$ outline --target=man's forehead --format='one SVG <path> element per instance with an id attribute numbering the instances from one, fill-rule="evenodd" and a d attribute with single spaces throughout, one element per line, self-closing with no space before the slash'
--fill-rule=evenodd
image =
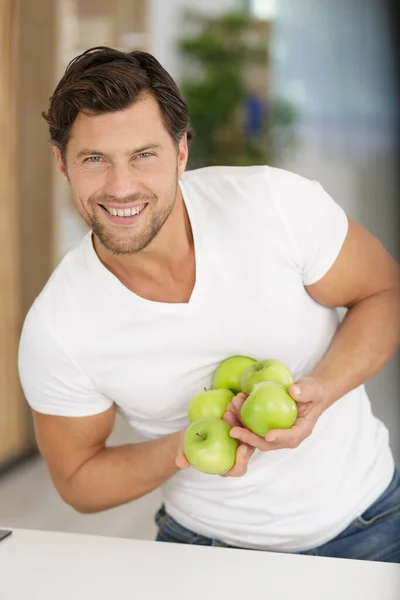
<path id="1" fill-rule="evenodd" d="M 154 98 L 138 101 L 131 105 L 120 110 L 99 113 L 87 110 L 79 112 L 74 122 L 73 128 L 97 129 L 101 127 L 111 127 L 126 126 L 128 121 L 138 127 L 143 124 L 147 127 L 151 126 L 156 127 L 163 124 L 161 112 Z"/>
<path id="2" fill-rule="evenodd" d="M 113 146 L 119 149 L 124 145 L 127 149 L 138 148 L 147 148 L 165 145 L 168 134 L 161 116 L 158 120 L 155 115 L 131 115 L 126 110 L 99 114 L 90 114 L 79 113 L 71 129 L 69 140 L 78 152 L 96 149 L 100 150 L 100 145 L 109 148 Z M 85 152 L 91 155 L 92 152 Z"/>

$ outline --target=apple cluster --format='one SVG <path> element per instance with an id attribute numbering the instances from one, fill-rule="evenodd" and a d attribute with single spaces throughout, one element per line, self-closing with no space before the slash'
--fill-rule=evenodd
<path id="1" fill-rule="evenodd" d="M 247 397 L 240 411 L 240 417 L 243 425 L 258 436 L 265 437 L 270 429 L 286 429 L 292 427 L 297 417 L 297 405 L 288 392 L 289 387 L 295 383 L 293 377 L 287 366 L 278 360 L 268 359 L 258 361 L 246 356 L 232 356 L 221 362 L 213 374 L 212 389 L 206 390 L 191 399 L 188 409 L 188 417 L 190 425 L 185 434 L 183 450 L 188 462 L 199 471 L 209 474 L 223 474 L 230 470 L 235 463 L 238 441 L 229 435 L 231 427 L 223 420 L 228 405 L 237 393 L 244 392 Z"/>

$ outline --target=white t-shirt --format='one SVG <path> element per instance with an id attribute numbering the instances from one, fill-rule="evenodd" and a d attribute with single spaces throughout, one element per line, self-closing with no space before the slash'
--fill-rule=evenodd
<path id="1" fill-rule="evenodd" d="M 173 304 L 149 301 L 132 293 L 100 262 L 94 250 L 90 233 L 63 259 L 32 306 L 24 325 L 19 354 L 19 373 L 26 397 L 33 410 L 54 415 L 87 416 L 107 410 L 114 402 L 126 421 L 150 440 L 187 427 L 187 406 L 193 395 L 211 386 L 213 371 L 224 358 L 241 353 L 258 359 L 273 358 L 283 361 L 297 379 L 310 373 L 325 353 L 340 322 L 337 310 L 321 306 L 303 288 L 323 277 L 337 257 L 349 227 L 345 212 L 317 183 L 281 169 L 258 167 L 212 167 L 185 173 L 180 183 L 193 231 L 196 260 L 196 283 L 189 302 Z M 306 550 L 332 539 L 379 496 L 389 483 L 395 469 L 385 426 L 374 417 L 363 385 L 338 400 L 320 418 L 313 432 L 298 448 L 254 453 L 246 477 L 228 478 L 203 474 L 192 468 L 177 473 L 162 488 L 166 510 L 181 524 L 199 533 L 242 547 L 287 551 Z"/>

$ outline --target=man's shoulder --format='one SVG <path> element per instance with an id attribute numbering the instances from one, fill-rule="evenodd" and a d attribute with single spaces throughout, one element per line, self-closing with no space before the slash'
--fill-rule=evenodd
<path id="1" fill-rule="evenodd" d="M 79 297 L 83 296 L 88 293 L 85 289 L 88 282 L 88 271 L 87 258 L 88 246 L 91 242 L 89 233 L 70 250 L 63 257 L 55 268 L 44 286 L 36 298 L 33 304 L 38 313 L 46 314 L 46 319 L 51 320 L 54 318 L 62 321 L 68 310 L 70 310 L 79 303 Z"/>
<path id="2" fill-rule="evenodd" d="M 301 175 L 285 169 L 266 165 L 255 165 L 257 166 L 231 167 L 219 166 L 207 167 L 186 172 L 182 178 L 181 185 L 188 198 L 201 210 L 206 211 L 228 212 L 233 216 L 240 214 L 243 219 L 243 206 L 246 205 L 247 209 L 253 208 L 255 210 L 248 210 L 248 219 L 260 218 L 259 213 L 269 209 L 276 210 L 277 206 L 286 203 L 300 205 L 303 198 L 309 197 L 315 182 Z"/>
<path id="3" fill-rule="evenodd" d="M 196 169 L 185 172 L 182 178 L 183 185 L 187 184 L 198 187 L 210 185 L 216 186 L 220 185 L 225 186 L 239 186 L 238 189 L 243 185 L 245 190 L 250 186 L 265 188 L 271 185 L 275 187 L 280 186 L 291 188 L 302 187 L 311 183 L 311 180 L 304 176 L 283 168 L 266 165 L 256 165 L 252 166 L 213 166 Z"/>
<path id="4" fill-rule="evenodd" d="M 225 185 L 239 181 L 247 180 L 248 181 L 261 180 L 265 177 L 269 167 L 262 165 L 254 166 L 209 166 L 187 171 L 183 175 L 182 180 L 184 184 L 191 184 L 194 186 L 208 185 L 217 186 L 220 184 Z"/>
<path id="5" fill-rule="evenodd" d="M 183 177 L 190 180 L 195 179 L 237 177 L 246 177 L 266 172 L 265 171 L 271 167 L 265 165 L 243 166 L 221 166 L 208 166 L 186 171 L 185 172 Z"/>

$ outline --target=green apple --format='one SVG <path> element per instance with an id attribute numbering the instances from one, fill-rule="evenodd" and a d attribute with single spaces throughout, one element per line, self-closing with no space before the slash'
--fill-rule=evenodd
<path id="1" fill-rule="evenodd" d="M 287 389 L 295 383 L 292 375 L 287 366 L 278 360 L 270 359 L 265 360 L 262 360 L 248 366 L 241 376 L 240 383 L 241 391 L 245 392 L 248 396 L 250 394 L 254 385 L 262 381 L 269 381 L 277 383 L 283 386 Z"/>
<path id="2" fill-rule="evenodd" d="M 272 429 L 288 429 L 293 425 L 297 417 L 297 404 L 291 397 L 284 386 L 273 382 L 264 381 L 255 385 L 251 393 L 246 399 L 241 409 L 241 419 L 243 423 L 247 428 L 261 437 L 265 437 L 268 431 Z"/>
<path id="3" fill-rule="evenodd" d="M 240 379 L 242 374 L 248 367 L 256 362 L 256 360 L 250 357 L 237 355 L 228 358 L 222 361 L 215 371 L 213 377 L 213 389 L 226 389 L 231 390 L 234 394 L 238 394 L 241 390 Z"/>
<path id="4" fill-rule="evenodd" d="M 227 389 L 215 389 L 213 390 L 208 390 L 193 397 L 189 404 L 188 411 L 189 422 L 192 423 L 198 419 L 207 418 L 218 418 L 222 419 L 228 405 L 234 397 L 234 393 Z"/>
<path id="5" fill-rule="evenodd" d="M 184 454 L 191 465 L 198 470 L 204 473 L 211 474 L 222 474 L 230 470 L 236 462 L 236 452 L 238 445 L 238 440 L 230 437 L 229 432 L 231 428 L 226 422 L 221 419 L 213 418 L 205 418 L 193 422 L 186 431 L 184 436 L 183 449 Z"/>

